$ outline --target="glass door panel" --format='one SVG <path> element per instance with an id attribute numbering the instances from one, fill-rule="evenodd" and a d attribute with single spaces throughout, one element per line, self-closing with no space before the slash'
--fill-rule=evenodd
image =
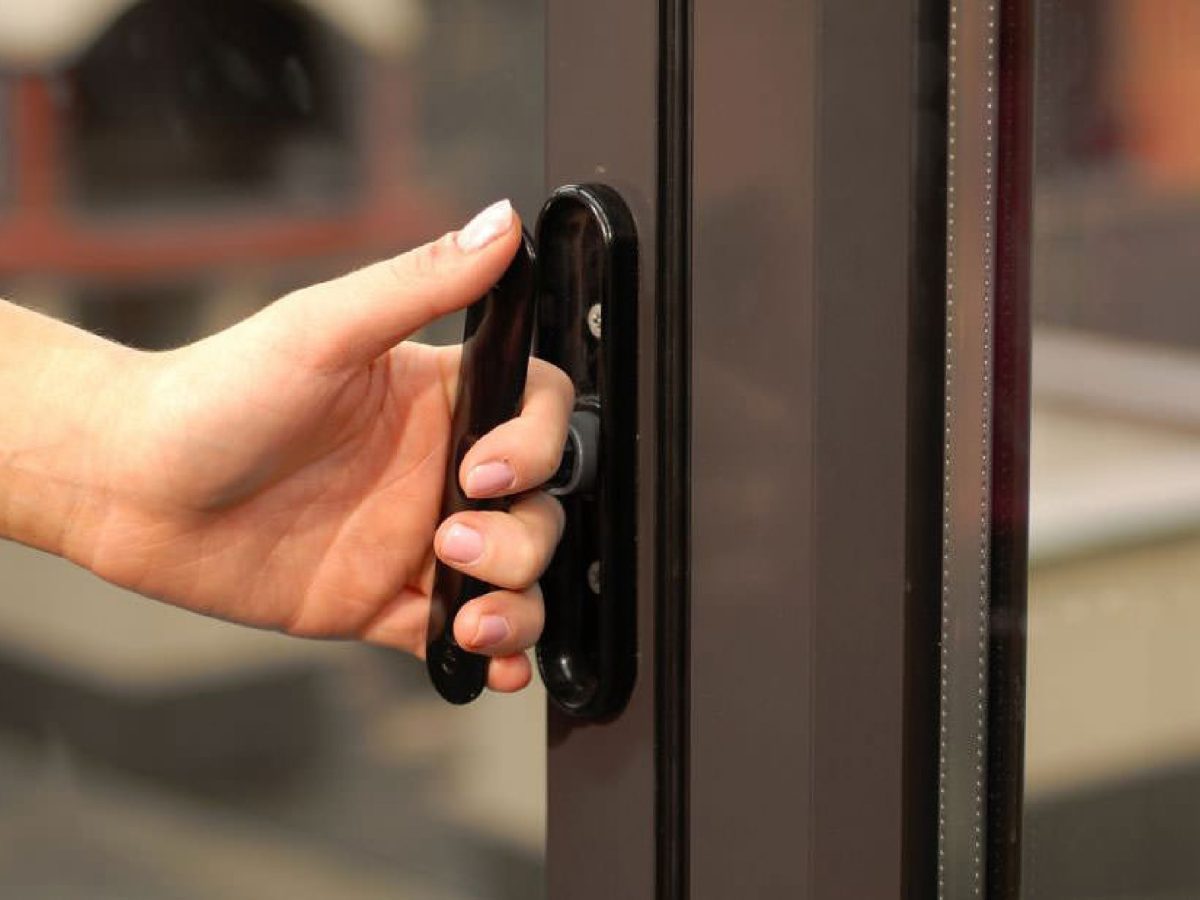
<path id="1" fill-rule="evenodd" d="M 1200 896 L 1200 864 L 1194 841 L 1200 818 L 1200 404 L 1200 142 L 1200 8 L 1190 0 L 1128 0 L 1075 4 L 1037 2 L 1037 41 L 1033 277 L 1032 422 L 1026 767 L 1023 896 L 1028 900 L 1083 898 L 1178 898 Z"/>

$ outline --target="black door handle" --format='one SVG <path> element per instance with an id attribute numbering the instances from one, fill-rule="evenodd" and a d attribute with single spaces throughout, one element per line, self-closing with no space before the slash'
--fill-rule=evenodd
<path id="1" fill-rule="evenodd" d="M 601 185 L 571 185 L 556 190 L 542 209 L 536 229 L 537 265 L 527 240 L 497 286 L 468 312 L 442 514 L 443 518 L 464 508 L 496 508 L 497 501 L 469 501 L 458 486 L 458 469 L 465 452 L 482 435 L 519 411 L 536 304 L 536 354 L 566 372 L 575 385 L 577 399 L 561 467 L 547 487 L 561 497 L 567 517 L 563 537 L 541 583 L 546 609 L 545 627 L 537 648 L 538 666 L 552 702 L 569 715 L 590 718 L 612 716 L 626 704 L 636 675 L 636 388 L 637 366 L 636 313 L 637 270 L 636 239 L 632 218 L 617 193 Z M 453 619 L 463 604 L 492 588 L 438 562 L 427 642 L 427 666 L 436 689 L 452 703 L 467 703 L 480 694 L 486 682 L 487 658 L 461 649 L 453 638 Z"/>
<path id="2" fill-rule="evenodd" d="M 459 483 L 459 468 L 468 450 L 487 432 L 518 414 L 524 390 L 535 314 L 534 299 L 535 277 L 534 254 L 527 235 L 523 235 L 517 253 L 497 285 L 467 310 L 458 383 L 451 425 L 450 446 L 442 500 L 441 519 L 466 509 L 505 509 L 509 503 L 504 499 L 477 500 L 466 497 Z M 488 657 L 464 650 L 453 637 L 453 621 L 459 610 L 470 600 L 494 590 L 492 586 L 458 571 L 437 560 L 426 642 L 426 663 L 432 682 L 441 695 L 451 703 L 464 704 L 476 698 L 486 685 Z"/>

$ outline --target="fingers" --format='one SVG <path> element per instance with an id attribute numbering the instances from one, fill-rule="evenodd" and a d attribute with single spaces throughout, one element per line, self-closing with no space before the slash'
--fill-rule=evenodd
<path id="1" fill-rule="evenodd" d="M 520 222 L 507 199 L 484 209 L 461 230 L 391 259 L 377 262 L 344 276 L 297 291 L 266 308 L 255 320 L 271 332 L 270 339 L 285 351 L 322 370 L 334 370 L 361 365 L 372 360 L 432 320 L 473 303 L 497 282 L 512 258 L 520 240 Z"/>
<path id="2" fill-rule="evenodd" d="M 454 638 L 463 648 L 472 652 L 494 657 L 505 657 L 520 653 L 535 643 L 540 635 L 545 620 L 540 588 L 536 584 L 523 591 L 493 591 L 469 602 L 461 608 L 454 622 Z"/>
<path id="3" fill-rule="evenodd" d="M 532 676 L 532 666 L 527 656 L 523 653 L 509 656 L 493 658 L 489 663 L 487 684 L 490 689 L 497 692 L 510 693 L 522 690 L 530 683 Z"/>
<path id="4" fill-rule="evenodd" d="M 459 474 L 463 489 L 468 496 L 478 498 L 504 496 L 532 490 L 547 480 L 558 467 L 566 438 L 567 426 L 574 402 L 574 390 L 569 378 L 559 369 L 541 360 L 533 359 L 528 372 L 523 407 L 518 417 L 502 424 L 480 439 L 464 457 Z"/>
<path id="5" fill-rule="evenodd" d="M 491 585 L 512 590 L 520 590 L 536 581 L 549 563 L 563 530 L 563 511 L 559 502 L 548 494 L 537 492 L 521 498 L 506 512 L 469 510 L 455 514 L 440 526 L 435 537 L 435 552 L 444 563 Z"/>
<path id="6" fill-rule="evenodd" d="M 439 530 L 434 542 L 438 555 L 445 562 L 491 584 L 511 589 L 492 591 L 465 604 L 456 615 L 453 628 L 455 640 L 465 649 L 493 657 L 488 668 L 488 686 L 494 691 L 511 692 L 523 689 L 532 678 L 532 667 L 523 652 L 537 641 L 544 623 L 544 608 L 540 588 L 536 581 L 549 562 L 562 531 L 563 513 L 558 501 L 542 492 L 522 498 L 506 513 L 491 511 L 467 511 L 451 517 Z M 471 556 L 470 561 L 459 561 L 460 556 Z"/>
<path id="7" fill-rule="evenodd" d="M 435 537 L 435 550 L 441 561 L 501 589 L 472 600 L 459 611 L 454 623 L 454 638 L 466 649 L 492 657 L 488 670 L 488 688 L 500 692 L 521 691 L 532 680 L 532 665 L 523 651 L 536 642 L 544 624 L 544 611 L 540 589 L 535 582 L 549 563 L 562 533 L 564 519 L 561 504 L 548 494 L 536 492 L 518 499 L 507 512 L 463 511 L 443 522 Z M 567 422 L 574 403 L 574 388 L 564 373 L 543 361 L 531 360 L 521 414 L 481 438 L 464 459 L 459 477 L 467 494 L 478 498 L 528 492 L 547 480 L 557 468 L 566 437 Z"/>
<path id="8" fill-rule="evenodd" d="M 360 635 L 364 640 L 382 646 L 402 649 L 424 659 L 425 636 L 428 614 L 428 605 L 419 602 L 417 593 L 405 592 L 385 608 Z M 466 631 L 478 630 L 478 618 L 482 615 L 499 615 L 509 622 L 516 641 L 527 646 L 535 642 L 540 631 L 542 601 L 536 587 L 520 594 L 497 592 L 481 597 L 464 607 L 461 613 L 468 615 L 461 627 Z M 489 661 L 487 685 L 491 690 L 499 692 L 516 692 L 527 686 L 532 679 L 532 667 L 522 648 L 506 654 L 496 655 Z"/>

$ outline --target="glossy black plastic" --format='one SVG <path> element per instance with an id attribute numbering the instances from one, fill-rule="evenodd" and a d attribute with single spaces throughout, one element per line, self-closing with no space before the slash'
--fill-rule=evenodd
<path id="1" fill-rule="evenodd" d="M 466 452 L 487 432 L 518 414 L 524 390 L 534 321 L 534 253 L 527 236 L 523 236 L 522 244 L 500 281 L 467 311 L 459 379 L 453 417 L 441 513 L 441 519 L 466 509 L 505 509 L 508 501 L 467 499 L 460 486 L 459 469 Z M 486 685 L 488 657 L 464 650 L 453 638 L 453 620 L 463 604 L 495 588 L 437 562 L 426 646 L 427 669 L 438 692 L 449 702 L 462 705 L 476 698 Z"/>
<path id="2" fill-rule="evenodd" d="M 567 523 L 561 543 L 541 582 L 546 609 L 545 627 L 537 648 L 538 664 L 550 698 L 564 712 L 578 717 L 601 718 L 618 713 L 628 700 L 636 674 L 636 357 L 637 253 L 633 219 L 617 193 L 602 185 L 571 185 L 557 189 L 543 208 L 536 231 L 539 257 L 536 354 L 567 372 L 576 387 L 577 409 L 597 409 L 600 419 L 598 472 L 592 490 L 562 497 Z"/>

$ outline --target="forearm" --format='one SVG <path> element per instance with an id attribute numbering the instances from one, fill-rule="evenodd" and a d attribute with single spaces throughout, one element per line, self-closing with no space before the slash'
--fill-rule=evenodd
<path id="1" fill-rule="evenodd" d="M 81 522 L 95 517 L 101 504 L 108 451 L 121 439 L 119 386 L 139 354 L 74 327 L 0 300 L 0 438 L 0 536 L 63 555 L 72 555 L 69 542 Z"/>

